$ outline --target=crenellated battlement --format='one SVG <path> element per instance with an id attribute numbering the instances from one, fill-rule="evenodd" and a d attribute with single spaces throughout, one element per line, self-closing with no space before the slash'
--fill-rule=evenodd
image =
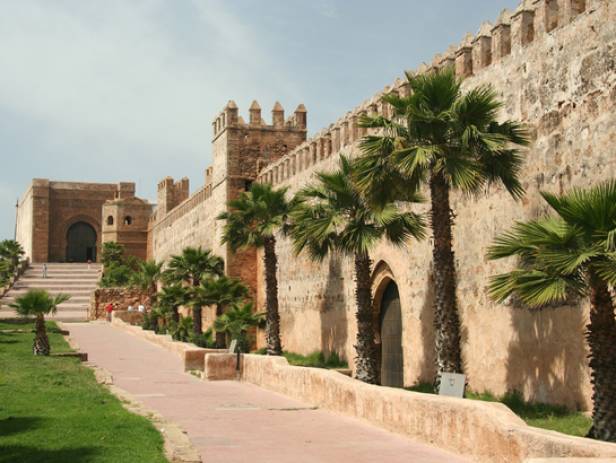
<path id="1" fill-rule="evenodd" d="M 560 28 L 565 27 L 581 15 L 596 10 L 604 0 L 523 0 L 515 11 L 503 10 L 494 23 L 484 22 L 476 35 L 468 33 L 458 45 L 451 45 L 444 53 L 436 55 L 430 64 L 425 63 L 409 73 L 417 75 L 430 72 L 444 67 L 453 66 L 457 76 L 464 78 L 474 76 L 506 59 L 511 55 L 521 54 L 529 46 Z M 402 79 L 397 78 L 394 83 L 362 103 L 337 121 L 321 131 L 277 161 L 267 166 L 259 172 L 258 181 L 275 185 L 282 182 L 359 140 L 366 135 L 366 130 L 358 126 L 358 120 L 363 115 L 390 115 L 389 105 L 382 101 L 382 95 L 395 92 L 403 96 L 407 94 L 409 88 Z"/>
<path id="2" fill-rule="evenodd" d="M 162 217 L 189 197 L 189 179 L 185 177 L 177 181 L 168 176 L 159 182 L 157 186 L 157 216 Z"/>
<path id="3" fill-rule="evenodd" d="M 305 131 L 307 127 L 307 112 L 304 104 L 299 104 L 292 116 L 285 120 L 284 113 L 284 109 L 280 103 L 276 102 L 272 110 L 271 126 L 267 124 L 261 115 L 261 107 L 257 101 L 253 101 L 249 109 L 249 121 L 247 124 L 239 113 L 238 107 L 234 101 L 230 100 L 225 107 L 212 122 L 213 138 L 216 138 L 228 128 L 234 128 L 284 130 L 288 130 Z"/>

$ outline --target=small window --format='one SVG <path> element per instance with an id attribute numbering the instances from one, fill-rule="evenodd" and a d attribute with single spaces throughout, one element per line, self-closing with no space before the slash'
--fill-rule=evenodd
<path id="1" fill-rule="evenodd" d="M 249 192 L 251 188 L 253 182 L 249 180 L 245 180 L 244 183 L 244 191 Z"/>
<path id="2" fill-rule="evenodd" d="M 130 216 L 126 216 L 124 219 L 124 225 L 131 225 L 132 223 L 132 217 Z"/>
<path id="3" fill-rule="evenodd" d="M 108 216 L 106 221 L 107 225 L 109 225 L 110 226 L 114 224 L 114 221 L 113 216 Z"/>

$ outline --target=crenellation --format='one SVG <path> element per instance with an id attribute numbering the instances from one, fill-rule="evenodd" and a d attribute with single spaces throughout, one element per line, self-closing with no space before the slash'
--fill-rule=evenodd
<path id="1" fill-rule="evenodd" d="M 284 127 L 285 123 L 284 116 L 284 110 L 281 104 L 277 101 L 274 106 L 272 110 L 272 115 L 273 127 L 277 128 L 281 128 Z"/>
<path id="2" fill-rule="evenodd" d="M 560 15 L 559 1 L 565 1 L 563 0 L 535 0 L 533 4 L 535 11 L 535 37 L 539 37 L 544 34 L 551 32 L 559 26 L 559 13 Z"/>
<path id="3" fill-rule="evenodd" d="M 564 3 L 562 18 L 563 18 L 563 24 L 566 24 L 572 21 L 578 16 L 586 11 L 587 7 L 586 0 L 565 0 Z"/>
<path id="4" fill-rule="evenodd" d="M 492 62 L 495 63 L 507 56 L 511 53 L 511 12 L 505 9 L 501 13 L 495 25 L 491 30 L 492 40 Z"/>
<path id="5" fill-rule="evenodd" d="M 472 50 L 473 72 L 477 72 L 491 65 L 492 61 L 492 36 L 491 34 L 493 26 L 489 23 L 483 23 L 478 34 L 472 42 Z"/>
<path id="6" fill-rule="evenodd" d="M 260 127 L 262 125 L 261 112 L 261 108 L 257 101 L 254 99 L 249 109 L 249 122 L 250 126 L 256 127 Z"/>
<path id="7" fill-rule="evenodd" d="M 455 71 L 456 75 L 463 78 L 473 75 L 473 59 L 472 54 L 473 48 L 468 45 L 464 45 L 456 52 L 455 65 Z"/>
<path id="8" fill-rule="evenodd" d="M 307 129 L 307 111 L 304 104 L 299 104 L 294 113 L 294 126 L 301 129 Z"/>
<path id="9" fill-rule="evenodd" d="M 517 50 L 521 51 L 525 47 L 533 42 L 535 38 L 535 14 L 534 10 L 526 9 L 519 9 L 511 16 L 511 47 L 512 51 Z"/>

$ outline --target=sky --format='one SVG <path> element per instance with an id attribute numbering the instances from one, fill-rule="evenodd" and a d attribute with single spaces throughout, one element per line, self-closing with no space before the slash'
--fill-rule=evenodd
<path id="1" fill-rule="evenodd" d="M 307 106 L 309 135 L 319 131 L 402 75 L 405 69 L 413 69 L 462 40 L 466 32 L 477 32 L 482 21 L 494 21 L 503 8 L 515 9 L 519 0 L 251 0 L 0 0 L 0 239 L 13 237 L 16 199 L 22 195 L 32 178 L 72 181 L 109 182 L 136 181 L 138 195 L 155 202 L 157 181 L 166 176 L 191 178 L 191 192 L 203 184 L 204 172 L 211 159 L 211 122 L 230 98 L 236 101 L 245 120 L 253 98 L 261 104 L 263 116 L 269 122 L 274 102 L 279 100 L 289 116 L 300 102 Z"/>

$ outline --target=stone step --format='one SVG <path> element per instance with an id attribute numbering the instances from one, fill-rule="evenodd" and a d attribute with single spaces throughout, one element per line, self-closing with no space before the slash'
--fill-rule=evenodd
<path id="1" fill-rule="evenodd" d="M 14 287 L 8 292 L 7 296 L 11 296 L 20 295 L 27 293 L 30 289 L 42 289 L 46 290 L 49 294 L 57 294 L 62 293 L 69 294 L 75 296 L 89 296 L 92 292 L 91 288 L 85 288 L 67 287 L 57 286 L 51 287 L 44 285 L 36 285 L 38 286 L 22 287 Z"/>
<path id="2" fill-rule="evenodd" d="M 85 296 L 71 296 L 71 299 L 63 304 L 72 304 L 89 305 L 90 301 L 90 296 L 89 295 Z M 9 295 L 3 297 L 0 303 L 4 305 L 7 305 L 15 302 L 17 298 L 22 295 L 17 295 L 13 296 L 9 294 Z"/>
<path id="3" fill-rule="evenodd" d="M 97 270 L 47 270 L 47 275 L 59 275 L 82 276 L 89 276 L 100 275 L 101 272 Z M 41 270 L 29 270 L 23 273 L 25 277 L 37 275 L 42 277 L 44 272 Z"/>
<path id="4" fill-rule="evenodd" d="M 63 283 L 59 283 L 57 284 L 41 284 L 21 285 L 17 285 L 13 286 L 12 290 L 26 290 L 34 288 L 43 288 L 52 291 L 58 290 L 62 290 L 66 292 L 79 291 L 92 291 L 96 289 L 98 285 L 90 285 Z"/>

